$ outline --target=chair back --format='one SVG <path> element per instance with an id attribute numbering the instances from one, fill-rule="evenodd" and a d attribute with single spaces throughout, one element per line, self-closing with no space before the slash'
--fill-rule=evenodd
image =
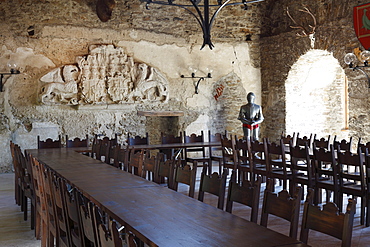
<path id="1" fill-rule="evenodd" d="M 250 221 L 257 223 L 258 212 L 259 204 L 259 200 L 261 184 L 261 178 L 262 177 L 258 176 L 256 181 L 252 182 L 247 180 L 243 180 L 242 182 L 237 182 L 237 176 L 236 171 L 233 170 L 229 184 L 226 206 L 226 211 L 232 213 L 233 202 L 237 202 L 247 206 L 251 207 L 251 214 Z"/>
<path id="2" fill-rule="evenodd" d="M 77 137 L 72 140 L 69 140 L 68 135 L 66 135 L 66 146 L 67 148 L 78 147 L 88 147 L 89 145 L 89 141 L 88 136 L 87 134 L 85 139 L 81 139 Z"/>
<path id="3" fill-rule="evenodd" d="M 233 166 L 225 166 L 228 168 L 232 168 L 232 170 L 235 170 L 235 166 L 240 176 L 237 180 L 239 182 L 239 178 L 243 180 L 253 179 L 253 166 L 251 166 L 250 157 L 249 153 L 250 153 L 249 149 L 250 145 L 249 145 L 247 140 L 243 139 L 236 139 L 235 142 L 234 149 L 236 160 L 236 164 L 233 168 Z M 233 165 L 233 163 L 230 164 Z"/>
<path id="4" fill-rule="evenodd" d="M 157 176 L 156 176 L 158 179 L 157 183 L 164 183 L 164 180 L 167 179 L 167 184 L 168 188 L 173 188 L 174 168 L 174 161 L 176 160 L 170 159 L 165 159 L 165 154 L 161 153 L 158 156 L 158 163 Z"/>
<path id="5" fill-rule="evenodd" d="M 77 199 L 79 215 L 80 215 L 81 225 L 82 230 L 84 237 L 85 246 L 97 246 L 99 241 L 98 238 L 95 227 L 94 216 L 93 207 L 94 209 L 94 204 L 81 193 L 77 191 L 76 190 L 76 195 Z"/>
<path id="6" fill-rule="evenodd" d="M 226 168 L 236 169 L 237 165 L 235 148 L 234 143 L 234 142 L 231 136 L 230 135 L 230 139 L 226 137 L 222 136 L 221 138 L 222 156 L 223 167 Z"/>
<path id="7" fill-rule="evenodd" d="M 299 133 L 297 133 L 296 141 L 295 145 L 304 147 L 305 145 L 305 143 L 307 143 L 309 148 L 313 147 L 312 146 L 313 138 L 313 134 L 311 133 L 309 137 L 307 136 L 299 137 Z"/>
<path id="8" fill-rule="evenodd" d="M 162 144 L 179 143 L 183 143 L 183 138 L 182 133 L 181 131 L 179 136 L 175 136 L 171 134 L 167 135 L 165 135 L 162 131 L 161 134 L 161 142 Z M 165 154 L 166 155 L 166 159 L 172 159 L 176 152 L 179 156 L 181 154 L 181 158 L 183 155 L 180 153 L 174 151 L 178 151 L 179 150 L 169 149 L 161 149 L 160 152 Z"/>
<path id="9" fill-rule="evenodd" d="M 142 173 L 143 168 L 144 152 L 143 150 L 137 151 L 136 151 L 132 149 L 130 152 L 127 171 L 130 173 L 132 173 L 138 176 L 142 176 L 143 172 Z"/>
<path id="10" fill-rule="evenodd" d="M 158 155 L 150 155 L 150 153 L 149 152 L 144 154 L 143 168 L 142 173 L 142 177 L 155 182 L 158 181 L 158 178 L 156 177 L 157 173 L 159 160 Z"/>
<path id="11" fill-rule="evenodd" d="M 201 131 L 200 135 L 195 135 L 197 134 L 193 133 L 190 135 L 186 135 L 186 133 L 184 130 L 184 143 L 190 143 L 203 142 L 205 141 L 204 137 L 204 133 L 205 132 Z M 201 152 L 202 157 L 205 157 L 205 148 L 203 147 L 198 147 L 196 148 L 186 148 L 185 151 L 185 160 L 187 157 L 188 153 Z"/>
<path id="12" fill-rule="evenodd" d="M 267 155 L 268 150 L 267 149 L 267 139 L 265 138 L 264 137 L 263 142 L 258 142 L 260 141 L 256 140 L 247 139 L 248 151 L 249 163 L 252 169 L 252 172 L 253 176 L 257 175 L 261 175 L 261 176 L 266 178 L 269 174 L 269 167 Z"/>
<path id="13" fill-rule="evenodd" d="M 64 205 L 66 212 L 66 216 L 68 223 L 67 225 L 68 229 L 68 233 L 70 240 L 71 246 L 77 246 L 81 247 L 86 246 L 84 237 L 82 224 L 80 219 L 78 201 L 77 196 L 79 192 L 75 188 L 68 184 L 65 179 L 61 179 L 61 190 L 63 194 Z"/>
<path id="14" fill-rule="evenodd" d="M 179 159 L 174 161 L 174 175 L 173 188 L 176 192 L 178 189 L 178 184 L 180 183 L 185 184 L 189 186 L 189 194 L 188 192 L 189 197 L 194 197 L 195 189 L 196 177 L 197 167 L 197 163 L 198 162 L 194 161 L 192 166 L 191 166 L 184 160 Z"/>
<path id="15" fill-rule="evenodd" d="M 110 218 L 109 217 L 108 222 L 105 222 L 104 212 L 102 212 L 102 211 L 98 206 L 94 205 L 93 210 L 93 215 L 97 238 L 99 242 L 100 243 L 96 246 L 105 247 L 123 247 L 123 243 L 121 238 L 120 235 L 116 221 Z"/>
<path id="16" fill-rule="evenodd" d="M 216 172 L 210 175 L 207 175 L 207 166 L 205 165 L 204 164 L 203 169 L 201 175 L 200 185 L 198 197 L 198 200 L 203 201 L 205 192 L 212 194 L 218 197 L 218 205 L 217 207 L 223 211 L 224 205 L 225 194 L 226 188 L 226 180 L 228 171 L 224 168 L 223 170 L 223 174 L 219 176 L 220 175 Z"/>
<path id="17" fill-rule="evenodd" d="M 128 134 L 127 140 L 127 144 L 130 145 L 145 145 L 149 144 L 149 137 L 147 132 L 145 136 L 146 137 L 137 136 L 133 137 Z"/>
<path id="18" fill-rule="evenodd" d="M 310 154 L 309 155 L 310 150 L 307 143 L 306 142 L 304 147 L 297 146 L 293 146 L 291 142 L 290 147 L 291 166 L 292 176 L 292 183 L 291 190 L 295 190 L 296 189 L 294 187 L 298 184 L 304 184 L 308 186 L 309 188 L 313 188 L 314 180 L 312 164 Z"/>
<path id="19" fill-rule="evenodd" d="M 62 146 L 61 141 L 61 137 L 59 134 L 58 139 L 59 140 L 53 140 L 50 138 L 46 139 L 45 141 L 41 141 L 40 138 L 40 136 L 37 136 L 38 149 L 56 148 L 61 148 Z"/>
<path id="20" fill-rule="evenodd" d="M 328 149 L 322 147 L 317 149 L 315 142 L 313 145 L 313 157 L 314 155 L 313 164 L 315 180 L 315 186 L 316 190 L 313 192 L 315 193 L 314 200 L 315 204 L 319 203 L 319 199 L 322 196 L 317 193 L 320 193 L 320 189 L 323 188 L 327 190 L 332 191 L 334 195 L 334 202 L 338 205 L 340 205 L 340 197 L 339 195 L 340 185 L 338 177 L 338 168 L 334 150 L 330 145 Z"/>
<path id="21" fill-rule="evenodd" d="M 209 150 L 209 154 L 210 162 L 215 161 L 217 161 L 219 164 L 219 173 L 221 173 L 222 165 L 222 146 L 217 146 L 219 147 L 211 147 L 207 150 Z M 220 133 L 211 134 L 211 132 L 209 129 L 208 134 L 208 141 L 212 143 L 213 142 L 221 142 L 222 134 Z"/>
<path id="22" fill-rule="evenodd" d="M 333 142 L 333 147 L 336 151 L 337 150 L 344 152 L 347 151 L 352 152 L 352 137 L 350 137 L 350 139 L 347 143 L 347 140 L 343 139 L 340 141 L 338 141 L 336 140 L 337 136 L 335 136 Z"/>
<path id="23" fill-rule="evenodd" d="M 263 204 L 261 216 L 261 225 L 267 227 L 268 215 L 271 214 L 277 216 L 286 220 L 290 222 L 290 227 L 289 236 L 296 239 L 297 237 L 299 216 L 300 210 L 300 202 L 303 192 L 302 187 L 296 187 L 295 193 L 291 195 L 287 190 L 282 190 L 277 194 L 272 191 L 273 185 L 273 181 L 269 178 L 264 194 Z"/>
<path id="24" fill-rule="evenodd" d="M 288 179 L 288 177 L 290 173 L 288 170 L 286 157 L 285 148 L 283 141 L 280 138 L 279 143 L 276 143 L 267 141 L 266 146 L 267 144 L 267 152 L 266 154 L 268 161 L 269 168 L 268 169 L 270 173 L 267 177 L 281 179 L 283 183 L 283 189 L 287 189 Z"/>
<path id="25" fill-rule="evenodd" d="M 44 193 L 44 199 L 47 217 L 46 216 L 47 222 L 47 229 L 48 233 L 46 237 L 47 237 L 47 242 L 50 243 L 56 243 L 56 246 L 60 246 L 58 232 L 57 219 L 56 219 L 54 195 L 53 195 L 51 183 L 50 172 L 51 172 L 49 168 L 41 164 L 40 165 L 41 171 L 40 177 L 43 185 Z"/>
<path id="26" fill-rule="evenodd" d="M 66 216 L 66 211 L 63 200 L 63 194 L 61 188 L 61 179 L 57 174 L 52 171 L 50 171 L 50 176 L 52 193 L 54 198 L 55 214 L 57 222 L 59 242 L 60 246 L 66 247 L 71 246 L 68 231 L 68 223 Z"/>
<path id="27" fill-rule="evenodd" d="M 296 134 L 297 133 L 293 132 L 293 135 L 285 135 L 284 132 L 282 132 L 281 137 L 280 139 L 282 140 L 284 145 L 287 146 L 289 146 L 292 141 L 292 145 L 295 146 L 296 144 Z"/>
<path id="28" fill-rule="evenodd" d="M 316 134 L 314 135 L 313 144 L 314 144 L 316 148 L 320 148 L 329 149 L 331 142 L 330 144 L 330 140 L 331 136 L 329 135 L 327 139 L 323 138 L 323 137 L 319 139 L 316 139 Z"/>
<path id="29" fill-rule="evenodd" d="M 364 156 L 361 152 L 360 148 L 358 148 L 358 153 L 354 154 L 349 151 L 342 151 L 338 149 L 337 152 L 338 169 L 340 188 L 340 196 L 342 197 L 343 194 L 348 194 L 354 197 L 361 197 L 361 207 L 360 224 L 365 224 L 365 215 L 367 192 L 367 187 L 365 177 L 365 171 Z M 341 197 L 338 201 L 342 204 L 343 200 Z M 339 208 L 342 209 L 342 205 L 340 203 Z"/>
<path id="30" fill-rule="evenodd" d="M 356 205 L 356 199 L 349 199 L 345 214 L 341 212 L 335 204 L 330 202 L 324 205 L 322 209 L 318 206 L 313 205 L 313 191 L 310 189 L 305 202 L 304 207 L 301 230 L 300 240 L 307 244 L 309 232 L 309 230 L 314 230 L 323 233 L 327 234 L 334 237 L 342 240 L 342 247 L 347 247 L 351 246 L 352 233 L 353 229 L 353 223 Z"/>
<path id="31" fill-rule="evenodd" d="M 114 166 L 120 169 L 125 170 L 127 171 L 127 167 L 129 155 L 129 151 L 127 148 L 123 147 L 120 144 L 115 146 L 114 157 L 114 161 L 113 166 Z"/>

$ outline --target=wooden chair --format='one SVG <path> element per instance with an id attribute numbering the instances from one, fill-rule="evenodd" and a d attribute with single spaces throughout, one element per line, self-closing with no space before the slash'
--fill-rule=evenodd
<path id="1" fill-rule="evenodd" d="M 53 140 L 50 138 L 46 139 L 45 141 L 41 141 L 40 138 L 40 136 L 37 136 L 38 149 L 56 148 L 61 148 L 62 146 L 61 141 L 61 137 L 59 134 L 58 139 L 59 140 Z"/>
<path id="2" fill-rule="evenodd" d="M 158 166 L 159 160 L 158 155 L 151 155 L 149 152 L 144 154 L 143 166 L 142 173 L 142 177 L 152 181 L 157 182 L 158 180 L 159 179 L 155 176 L 158 174 Z"/>
<path id="3" fill-rule="evenodd" d="M 161 136 L 161 142 L 162 144 L 175 143 L 183 143 L 183 139 L 181 131 L 179 136 L 169 135 L 165 135 L 162 131 Z M 176 158 L 179 157 L 183 158 L 181 152 L 182 154 L 182 150 L 180 149 L 174 150 L 176 149 L 160 149 L 160 152 L 165 154 L 166 155 L 166 159 L 171 159 L 176 155 L 175 159 Z"/>
<path id="4" fill-rule="evenodd" d="M 230 135 L 230 139 L 225 136 L 222 136 L 221 140 L 222 154 L 222 162 L 223 168 L 230 169 L 234 170 L 237 169 L 237 164 L 235 148 L 235 144 L 231 136 Z"/>
<path id="5" fill-rule="evenodd" d="M 370 224 L 370 209 L 369 211 L 370 205 L 370 158 L 369 149 L 367 148 L 364 149 L 361 147 L 358 148 L 362 150 L 361 152 L 364 151 L 365 173 L 366 186 L 367 190 L 366 199 L 367 206 L 366 215 L 366 226 L 367 228 Z"/>
<path id="6" fill-rule="evenodd" d="M 338 207 L 334 203 L 330 202 L 323 206 L 323 210 L 318 206 L 313 205 L 313 191 L 309 190 L 304 206 L 301 229 L 300 240 L 301 241 L 307 244 L 308 238 L 309 230 L 313 230 L 327 234 L 334 237 L 342 240 L 341 247 L 350 247 L 351 243 L 353 227 L 354 213 L 355 215 L 356 199 L 349 199 L 347 207 L 345 213 L 341 213 Z"/>
<path id="7" fill-rule="evenodd" d="M 123 247 L 123 243 L 120 234 L 117 224 L 113 219 L 109 218 L 107 223 L 106 224 L 104 214 L 102 211 L 98 206 L 94 205 L 93 210 L 94 221 L 98 242 L 97 246 L 102 247 Z"/>
<path id="8" fill-rule="evenodd" d="M 158 180 L 158 181 L 155 182 L 162 184 L 165 183 L 165 179 L 167 179 L 167 184 L 168 188 L 173 188 L 174 170 L 174 159 L 165 159 L 165 154 L 162 153 L 158 153 L 158 158 L 157 156 L 158 162 L 158 167 L 156 176 Z"/>
<path id="9" fill-rule="evenodd" d="M 251 207 L 251 214 L 250 221 L 257 223 L 258 212 L 259 204 L 259 200 L 261 184 L 261 178 L 259 175 L 254 183 L 247 180 L 244 180 L 238 184 L 237 180 L 237 176 L 236 171 L 232 171 L 231 178 L 229 182 L 228 192 L 227 196 L 226 209 L 227 212 L 232 213 L 233 202 L 241 203 L 242 204 Z"/>
<path id="10" fill-rule="evenodd" d="M 28 203 L 30 200 L 30 207 L 31 225 L 31 229 L 35 229 L 35 194 L 33 186 L 32 177 L 32 167 L 29 157 L 24 155 L 19 146 L 17 144 L 16 148 L 16 152 L 18 157 L 18 161 L 20 164 L 20 174 L 19 172 L 20 178 L 20 194 L 21 210 L 23 211 L 24 221 L 28 220 Z"/>
<path id="11" fill-rule="evenodd" d="M 115 166 L 115 162 L 114 160 L 116 156 L 117 148 L 117 146 L 121 146 L 118 144 L 119 145 L 115 145 L 109 144 L 109 145 L 106 150 L 104 162 L 107 164 L 114 166 Z"/>
<path id="12" fill-rule="evenodd" d="M 72 245 L 70 242 L 70 237 L 68 233 L 68 224 L 66 210 L 64 203 L 63 194 L 61 186 L 61 179 L 57 174 L 52 171 L 50 171 L 50 175 L 51 186 L 53 197 L 55 209 L 55 216 L 57 223 L 57 234 L 59 241 L 59 245 L 62 247 L 67 247 Z"/>
<path id="13" fill-rule="evenodd" d="M 47 215 L 45 199 L 44 193 L 45 194 L 43 185 L 40 177 L 42 166 L 35 158 L 31 158 L 32 174 L 32 179 L 35 196 L 35 236 L 37 239 L 41 239 L 41 246 L 46 246 L 47 235 Z"/>
<path id="14" fill-rule="evenodd" d="M 339 192 L 339 208 L 342 208 L 343 199 L 343 195 L 346 194 L 361 198 L 361 209 L 360 222 L 362 226 L 365 221 L 365 208 L 367 207 L 366 202 L 367 195 L 365 175 L 365 170 L 364 157 L 359 148 L 357 154 L 354 154 L 349 151 L 342 152 L 338 148 L 337 152 L 338 170 L 340 187 Z"/>
<path id="15" fill-rule="evenodd" d="M 330 202 L 330 195 L 332 191 L 333 193 L 334 201 L 337 205 L 341 205 L 340 200 L 339 191 L 340 185 L 338 177 L 337 161 L 336 161 L 334 148 L 330 147 L 328 149 L 324 148 L 317 148 L 315 142 L 313 145 L 313 157 L 314 155 L 313 164 L 315 177 L 314 194 L 314 201 L 315 205 L 321 202 L 321 190 L 325 188 L 326 194 L 326 202 Z"/>
<path id="16" fill-rule="evenodd" d="M 269 160 L 267 157 L 267 139 L 265 138 L 264 137 L 263 142 L 258 142 L 260 141 L 256 140 L 247 139 L 248 153 L 249 161 L 249 165 L 251 166 L 253 178 L 252 179 L 253 181 L 255 180 L 254 176 L 261 175 L 264 182 L 269 175 Z"/>
<path id="17" fill-rule="evenodd" d="M 81 247 L 85 247 L 85 242 L 82 225 L 80 217 L 78 201 L 77 196 L 79 192 L 73 187 L 68 184 L 65 179 L 61 179 L 61 190 L 63 194 L 64 207 L 65 207 L 68 231 L 68 234 L 70 241 L 71 246 Z"/>
<path id="18" fill-rule="evenodd" d="M 87 134 L 85 139 L 81 139 L 77 137 L 72 140 L 69 140 L 68 135 L 66 135 L 66 146 L 67 148 L 78 147 L 88 147 L 89 145 L 89 139 Z"/>
<path id="19" fill-rule="evenodd" d="M 21 180 L 20 182 L 21 176 L 21 170 L 20 172 L 21 166 L 19 160 L 17 156 L 18 155 L 16 150 L 18 145 L 17 145 L 11 141 L 10 142 L 10 148 L 12 160 L 12 162 L 14 173 L 15 180 L 14 184 L 15 186 L 14 190 L 15 192 L 15 201 L 17 205 L 21 206 Z"/>
<path id="20" fill-rule="evenodd" d="M 233 160 L 235 159 L 236 164 L 236 169 L 238 172 L 237 181 L 251 180 L 252 182 L 254 175 L 253 170 L 253 166 L 251 166 L 249 153 L 248 148 L 248 141 L 244 139 L 236 139 L 235 142 L 234 151 L 233 151 L 236 158 L 234 156 L 232 159 Z M 224 156 L 231 160 L 231 153 L 229 158 L 228 153 L 227 152 Z"/>
<path id="21" fill-rule="evenodd" d="M 83 237 L 85 246 L 98 246 L 99 242 L 98 237 L 96 230 L 93 208 L 94 208 L 94 204 L 89 200 L 81 193 L 76 190 L 77 203 L 79 208 L 78 209 Z"/>
<path id="22" fill-rule="evenodd" d="M 201 163 L 202 165 L 201 166 L 206 163 L 208 166 L 209 174 L 211 174 L 212 170 L 212 163 L 210 159 L 210 157 L 206 156 L 206 148 L 204 147 L 198 147 L 194 148 L 185 148 L 184 151 L 184 158 L 185 160 L 190 162 L 197 161 L 197 163 Z M 184 143 L 188 143 L 205 142 L 204 132 L 202 130 L 200 135 L 196 135 L 195 133 L 190 134 L 192 135 L 187 135 L 185 131 L 184 132 Z M 192 154 L 196 154 L 198 156 L 192 156 Z M 200 155 L 197 154 L 201 153 L 200 154 Z"/>
<path id="23" fill-rule="evenodd" d="M 105 162 L 105 163 L 109 163 L 110 162 L 110 158 L 109 158 L 111 150 L 112 149 L 110 148 L 115 146 L 114 142 L 110 142 L 112 141 L 107 137 L 102 138 L 104 139 L 98 140 L 100 149 L 98 155 L 99 153 L 99 157 L 96 158 L 98 159 Z"/>
<path id="24" fill-rule="evenodd" d="M 303 148 L 299 146 L 293 146 L 291 142 L 290 148 L 290 152 L 291 162 L 290 166 L 292 174 L 292 179 L 290 185 L 290 191 L 295 191 L 296 186 L 299 184 L 303 186 L 305 185 L 309 188 L 313 188 L 314 184 L 314 178 L 312 165 L 311 158 L 309 153 L 310 151 L 307 142 Z"/>
<path id="25" fill-rule="evenodd" d="M 103 161 L 102 157 L 104 157 L 105 160 L 107 155 L 108 156 L 109 156 L 110 148 L 115 146 L 119 144 L 118 143 L 117 134 L 115 134 L 115 138 L 110 139 L 109 137 L 105 137 L 101 138 L 97 135 L 95 135 L 92 145 L 91 157 L 98 159 Z"/>
<path id="26" fill-rule="evenodd" d="M 303 190 L 302 187 L 296 187 L 294 194 L 289 194 L 288 190 L 282 190 L 277 194 L 272 192 L 273 186 L 273 181 L 269 180 L 267 181 L 267 185 L 264 194 L 263 204 L 261 216 L 261 225 L 267 227 L 268 218 L 269 214 L 277 216 L 286 220 L 290 222 L 289 236 L 296 239 L 297 237 L 299 216 L 300 210 L 300 201 L 303 194 Z"/>
<path id="27" fill-rule="evenodd" d="M 291 172 L 288 166 L 285 153 L 285 149 L 283 141 L 280 138 L 279 143 L 271 143 L 267 141 L 267 151 L 266 156 L 268 160 L 269 170 L 268 178 L 270 178 L 274 180 L 277 179 L 281 181 L 282 181 L 284 191 L 285 190 L 287 190 L 288 182 L 289 178 L 291 178 Z"/>
<path id="28" fill-rule="evenodd" d="M 189 194 L 188 192 L 189 197 L 195 198 L 194 197 L 195 189 L 196 178 L 197 166 L 197 161 L 193 161 L 193 165 L 191 166 L 184 160 L 179 159 L 174 161 L 174 171 L 173 190 L 178 191 L 178 184 L 180 183 L 185 184 L 189 186 Z"/>
<path id="29" fill-rule="evenodd" d="M 218 147 L 210 147 L 209 150 L 209 155 L 210 163 L 212 164 L 213 160 L 214 161 L 218 162 L 219 168 L 219 174 L 221 174 L 222 166 L 222 162 L 223 158 L 222 153 L 222 147 L 220 146 Z M 211 132 L 209 129 L 208 134 L 208 141 L 212 143 L 213 142 L 221 142 L 221 140 L 222 134 L 220 133 L 211 134 Z M 211 166 L 212 168 L 212 165 Z M 211 174 L 211 171 L 210 172 Z"/>
<path id="30" fill-rule="evenodd" d="M 46 208 L 46 212 L 47 226 L 46 225 L 47 231 L 47 236 L 46 234 L 48 246 L 54 246 L 54 242 L 56 246 L 60 246 L 59 240 L 60 240 L 58 233 L 59 233 L 58 228 L 58 221 L 56 217 L 54 196 L 52 191 L 51 178 L 51 173 L 50 169 L 40 164 L 41 166 L 41 171 L 40 169 L 41 174 L 39 175 L 41 179 L 41 183 L 44 189 L 44 196 L 45 200 L 44 200 Z"/>
<path id="31" fill-rule="evenodd" d="M 143 174 L 143 168 L 144 152 L 143 150 L 137 151 L 133 150 L 130 150 L 129 161 L 128 160 L 127 171 L 130 173 L 132 173 L 138 176 L 142 176 Z"/>
<path id="32" fill-rule="evenodd" d="M 129 155 L 129 150 L 125 147 L 120 146 L 122 145 L 117 145 L 115 146 L 114 157 L 114 161 L 113 166 L 122 170 L 127 170 Z"/>
<path id="33" fill-rule="evenodd" d="M 216 172 L 210 175 L 207 175 L 207 168 L 206 164 L 203 168 L 201 175 L 200 185 L 199 189 L 198 200 L 203 202 L 205 192 L 212 194 L 218 197 L 218 205 L 217 207 L 222 210 L 223 210 L 224 206 L 225 196 L 226 186 L 226 182 L 227 174 L 228 172 L 226 168 L 223 169 L 223 172 L 221 176 Z"/>

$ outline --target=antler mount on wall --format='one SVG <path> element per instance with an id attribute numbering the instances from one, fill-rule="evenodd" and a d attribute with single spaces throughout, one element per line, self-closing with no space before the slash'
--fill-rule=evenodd
<path id="1" fill-rule="evenodd" d="M 298 10 L 300 12 L 308 14 L 312 19 L 313 20 L 313 24 L 308 24 L 308 26 L 306 26 L 303 24 L 302 23 L 300 24 L 293 18 L 289 11 L 289 10 L 288 6 L 286 12 L 289 18 L 293 21 L 294 25 L 295 26 L 290 26 L 291 28 L 296 29 L 300 29 L 300 31 L 296 33 L 297 36 L 302 37 L 309 37 L 311 41 L 311 48 L 314 48 L 315 38 L 315 34 L 317 23 L 316 17 L 314 15 L 307 6 L 303 6 L 303 8 Z"/>

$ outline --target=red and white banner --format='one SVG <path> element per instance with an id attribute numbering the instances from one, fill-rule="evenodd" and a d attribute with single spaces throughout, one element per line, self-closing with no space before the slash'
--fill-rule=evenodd
<path id="1" fill-rule="evenodd" d="M 370 48 L 370 3 L 366 3 L 366 4 L 355 6 L 353 10 L 353 20 L 355 32 L 358 39 L 364 48 L 367 50 Z"/>

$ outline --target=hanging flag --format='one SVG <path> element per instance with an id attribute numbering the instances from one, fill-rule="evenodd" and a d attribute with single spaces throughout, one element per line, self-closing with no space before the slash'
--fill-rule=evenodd
<path id="1" fill-rule="evenodd" d="M 355 32 L 358 39 L 364 48 L 367 50 L 370 48 L 370 3 L 366 3 L 366 4 L 355 6 L 353 10 L 353 20 Z"/>

